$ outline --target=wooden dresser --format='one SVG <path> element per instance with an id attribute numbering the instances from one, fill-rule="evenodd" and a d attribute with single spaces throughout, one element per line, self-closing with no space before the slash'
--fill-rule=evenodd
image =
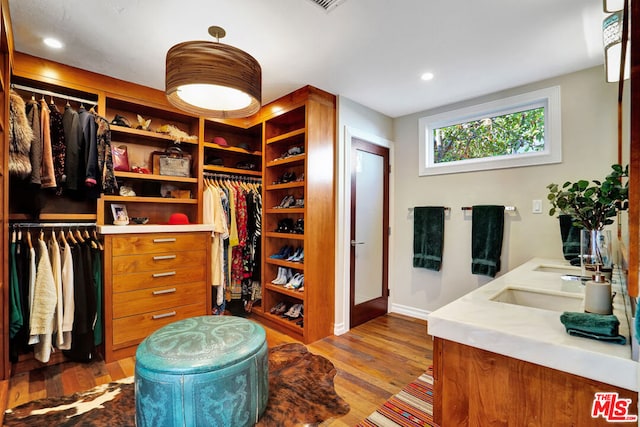
<path id="1" fill-rule="evenodd" d="M 184 318 L 210 314 L 211 310 L 210 276 L 210 253 L 211 231 L 153 232 L 134 232 L 151 230 L 161 226 L 126 226 L 127 233 L 105 234 L 104 277 L 105 361 L 109 362 L 134 355 L 138 344 L 146 337 L 162 326 Z"/>

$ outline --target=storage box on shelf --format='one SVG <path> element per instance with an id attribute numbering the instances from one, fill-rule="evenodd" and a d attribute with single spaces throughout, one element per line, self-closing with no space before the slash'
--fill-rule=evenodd
<path id="1" fill-rule="evenodd" d="M 133 355 L 138 344 L 147 336 L 160 327 L 180 319 L 211 313 L 207 303 L 211 298 L 207 267 L 210 254 L 210 232 L 176 232 L 172 233 L 127 234 L 109 234 L 105 235 L 105 337 L 105 361 L 109 362 Z"/>
<path id="2" fill-rule="evenodd" d="M 199 191 L 199 165 L 201 153 L 199 149 L 199 118 L 143 105 L 114 97 L 106 97 L 106 114 L 111 122 L 117 115 L 122 121 L 131 125 L 111 125 L 112 147 L 126 147 L 129 169 L 115 171 L 120 188 L 124 186 L 126 190 L 117 195 L 107 195 L 101 198 L 98 207 L 98 223 L 112 223 L 110 204 L 125 204 L 130 217 L 150 217 L 149 224 L 166 223 L 172 213 L 178 212 L 187 214 L 191 222 L 198 222 Z M 187 164 L 184 168 L 163 169 L 162 153 L 174 149 L 171 159 L 177 165 Z"/>
<path id="3" fill-rule="evenodd" d="M 203 140 L 204 150 L 204 157 L 203 162 L 205 171 L 238 174 L 261 177 L 262 156 L 261 145 L 262 123 L 245 128 L 205 119 Z"/>
<path id="4" fill-rule="evenodd" d="M 333 172 L 335 145 L 335 96 L 311 87 L 306 87 L 263 108 L 266 111 L 277 111 L 264 120 L 263 159 L 264 176 L 263 191 L 263 297 L 262 307 L 254 311 L 268 324 L 306 343 L 325 337 L 333 332 L 334 276 L 334 187 Z M 290 320 L 277 309 L 283 305 L 287 307 L 302 304 L 303 322 L 298 319 Z M 300 260 L 280 256 L 286 249 L 303 254 Z M 303 281 L 277 279 L 286 271 L 288 276 L 303 275 Z M 321 166 L 316 160 L 327 162 Z"/>

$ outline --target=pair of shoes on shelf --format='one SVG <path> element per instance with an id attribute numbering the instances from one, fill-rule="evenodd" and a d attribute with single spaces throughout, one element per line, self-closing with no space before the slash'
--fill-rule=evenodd
<path id="1" fill-rule="evenodd" d="M 304 234 L 304 220 L 301 218 L 297 219 L 297 220 L 292 232 L 298 234 Z"/>
<path id="2" fill-rule="evenodd" d="M 271 308 L 270 311 L 271 314 L 281 315 L 285 313 L 288 309 L 287 304 L 284 302 L 279 302 Z"/>
<path id="3" fill-rule="evenodd" d="M 274 207 L 275 208 L 287 208 L 294 207 L 297 203 L 297 201 L 294 196 L 290 195 L 288 195 L 284 197 L 279 205 Z"/>
<path id="4" fill-rule="evenodd" d="M 304 252 L 302 247 L 298 247 L 289 257 L 285 258 L 287 260 L 285 261 L 298 262 L 302 262 L 304 259 Z"/>
<path id="5" fill-rule="evenodd" d="M 279 233 L 290 233 L 294 232 L 294 223 L 292 218 L 285 218 L 278 221 L 278 225 L 276 230 L 275 231 Z"/>
<path id="6" fill-rule="evenodd" d="M 284 285 L 288 283 L 292 278 L 293 274 L 290 268 L 278 267 L 278 274 L 276 278 L 275 279 L 271 281 L 271 283 L 279 285 Z"/>
<path id="7" fill-rule="evenodd" d="M 299 208 L 303 208 L 304 206 L 304 198 L 298 198 L 300 199 L 296 199 L 295 202 L 292 207 Z"/>
<path id="8" fill-rule="evenodd" d="M 297 181 L 297 178 L 295 172 L 288 171 L 282 174 L 277 180 L 273 182 L 274 185 L 287 183 Z"/>
<path id="9" fill-rule="evenodd" d="M 294 320 L 300 318 L 303 314 L 303 304 L 299 303 L 300 304 L 294 304 L 281 316 L 289 318 L 290 320 Z"/>
<path id="10" fill-rule="evenodd" d="M 297 252 L 293 250 L 295 249 L 292 247 L 294 246 L 284 245 L 278 252 L 269 256 L 270 258 L 275 259 L 287 259 L 292 256 Z"/>
<path id="11" fill-rule="evenodd" d="M 304 283 L 304 274 L 300 273 L 297 273 L 291 277 L 284 285 L 284 287 L 288 289 L 292 289 L 296 290 L 302 287 Z"/>

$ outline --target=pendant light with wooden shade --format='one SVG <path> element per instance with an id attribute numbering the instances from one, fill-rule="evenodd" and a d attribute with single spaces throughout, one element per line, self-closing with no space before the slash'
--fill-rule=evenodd
<path id="1" fill-rule="evenodd" d="M 261 67 L 255 58 L 240 49 L 219 42 L 226 34 L 225 30 L 217 26 L 211 26 L 208 33 L 216 38 L 216 42 L 202 41 L 192 41 L 180 43 L 169 49 L 166 56 L 166 95 L 169 102 L 177 108 L 186 112 L 210 118 L 236 118 L 247 117 L 257 112 L 261 106 Z"/>

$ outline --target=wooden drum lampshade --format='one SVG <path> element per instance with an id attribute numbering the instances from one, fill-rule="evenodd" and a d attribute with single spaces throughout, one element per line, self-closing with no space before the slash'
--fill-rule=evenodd
<path id="1" fill-rule="evenodd" d="M 261 105 L 261 67 L 255 58 L 238 48 L 217 42 L 199 41 L 191 41 L 178 44 L 169 49 L 166 56 L 166 95 L 170 103 L 179 109 L 190 113 L 211 118 L 237 118 L 250 116 L 258 111 Z M 217 27 L 209 27 L 209 33 L 219 39 L 225 35 L 224 29 Z"/>

